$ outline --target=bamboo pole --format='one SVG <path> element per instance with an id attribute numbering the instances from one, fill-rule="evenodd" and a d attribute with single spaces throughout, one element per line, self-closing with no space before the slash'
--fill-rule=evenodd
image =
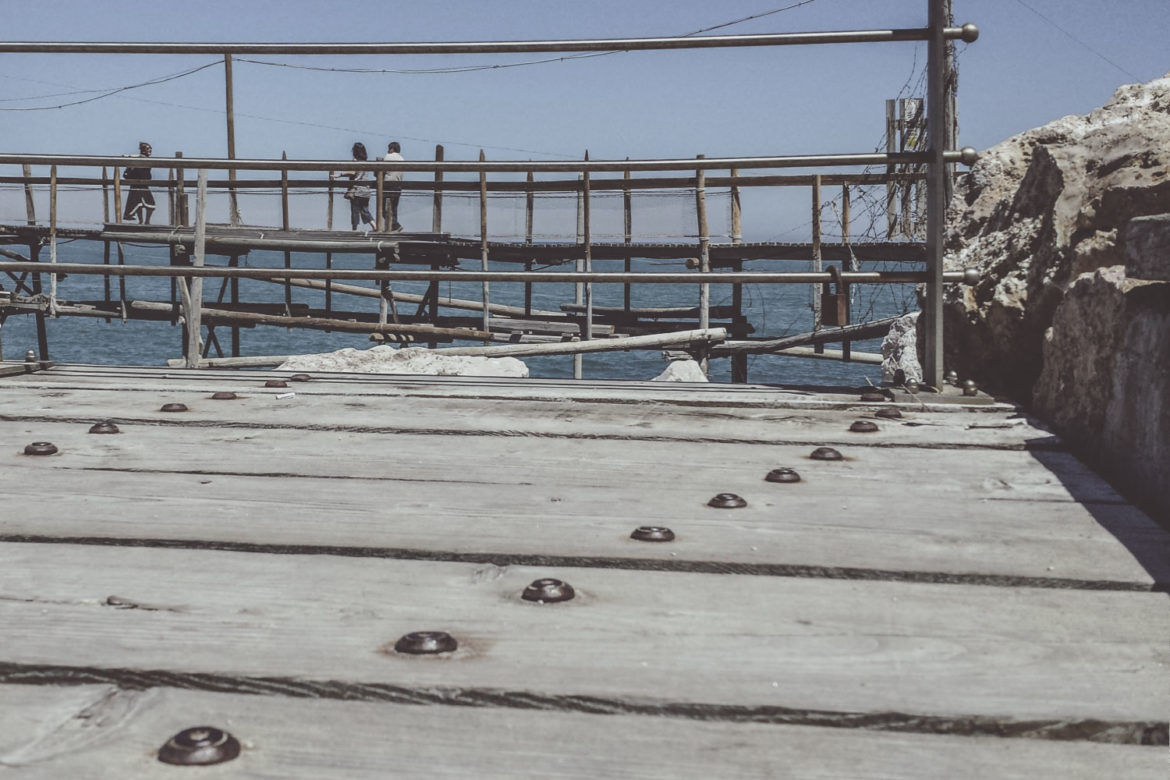
<path id="1" fill-rule="evenodd" d="M 528 171 L 526 175 L 525 206 L 525 244 L 530 246 L 533 242 L 534 232 L 534 205 L 535 201 L 534 192 L 531 186 L 535 180 L 533 171 Z M 526 281 L 524 285 L 524 310 L 527 316 L 531 316 L 532 308 L 532 299 L 533 285 L 531 281 Z M 533 271 L 534 262 L 530 260 L 525 263 L 525 271 Z"/>
<path id="2" fill-rule="evenodd" d="M 623 206 L 624 244 L 629 247 L 632 243 L 632 192 L 630 186 L 631 173 L 628 169 L 623 172 Z M 631 306 L 631 285 L 627 283 L 623 285 L 623 307 L 628 311 Z M 623 268 L 626 273 L 632 272 L 632 261 L 633 257 L 631 253 L 626 253 Z"/>
<path id="3" fill-rule="evenodd" d="M 576 244 L 583 244 L 584 238 L 582 186 L 584 173 L 578 173 L 578 187 L 576 195 Z M 583 379 L 583 360 L 580 352 L 574 352 L 573 357 L 573 379 Z M 584 307 L 584 280 L 574 283 L 574 303 L 579 307 Z M 578 258 L 575 262 L 575 270 L 579 273 L 583 272 L 583 258 Z"/>
<path id="4" fill-rule="evenodd" d="M 846 246 L 850 246 L 851 202 L 851 195 L 849 185 L 845 183 L 842 187 L 842 241 Z M 851 358 L 851 341 L 847 339 L 842 342 L 842 360 L 848 362 Z M 845 267 L 849 271 L 859 271 L 859 265 L 851 250 Z M 851 308 L 852 299 L 848 302 Z"/>
<path id="5" fill-rule="evenodd" d="M 22 164 L 24 183 L 27 225 L 36 225 L 35 202 L 33 196 L 31 180 L 31 168 L 29 164 Z M 32 287 L 34 295 L 40 295 L 42 291 L 41 273 L 39 266 L 39 244 L 30 240 L 29 247 L 29 262 L 38 264 L 28 269 L 32 276 Z M 47 330 L 43 311 L 37 311 L 35 315 L 40 360 L 48 360 L 48 351 Z"/>
<path id="6" fill-rule="evenodd" d="M 724 340 L 728 334 L 725 328 L 709 328 L 672 333 L 581 341 L 543 344 L 515 344 L 491 346 L 441 348 L 433 351 L 437 354 L 498 357 L 509 356 L 533 356 L 589 353 L 635 349 L 650 349 L 683 344 L 707 344 Z"/>
<path id="7" fill-rule="evenodd" d="M 333 230 L 334 210 L 334 190 L 333 179 L 330 177 L 327 190 L 327 201 L 326 228 L 329 232 Z M 326 279 L 324 287 L 325 293 L 325 309 L 328 314 L 332 309 L 332 279 Z M 325 253 L 325 261 L 326 269 L 332 269 L 333 265 L 333 254 L 330 250 Z"/>
<path id="8" fill-rule="evenodd" d="M 436 304 L 450 308 L 474 311 L 482 311 L 483 306 L 481 301 L 468 300 L 445 297 L 434 298 L 428 294 L 424 295 L 398 292 L 392 292 L 392 299 L 403 303 L 422 304 L 433 299 Z M 565 318 L 564 312 L 513 306 L 493 302 L 489 308 L 490 314 L 511 317 L 540 317 Z M 333 283 L 331 288 L 334 292 L 362 297 L 374 298 L 381 296 L 377 289 L 341 283 Z M 324 289 L 326 282 L 309 279 L 288 279 L 287 283 L 300 287 L 312 289 Z"/>
<path id="9" fill-rule="evenodd" d="M 583 174 L 582 205 L 582 234 L 584 247 L 583 270 L 587 273 L 592 273 L 591 232 L 591 206 L 590 173 L 586 170 Z M 583 333 L 583 339 L 587 341 L 593 339 L 593 283 L 585 283 L 585 321 Z M 585 161 L 589 161 L 589 154 L 587 149 L 584 156 Z"/>
<path id="10" fill-rule="evenodd" d="M 734 168 L 730 170 L 731 188 L 731 241 L 733 245 L 742 243 L 742 217 L 739 185 L 735 183 L 739 176 L 739 170 Z M 734 311 L 733 320 L 736 324 L 732 334 L 734 338 L 746 336 L 740 324 L 744 322 L 743 307 L 743 284 L 732 284 L 732 306 Z M 731 382 L 736 383 L 746 383 L 748 379 L 748 363 L 746 355 L 734 355 L 731 360 Z M 743 270 L 743 261 L 736 262 L 733 268 L 737 272 Z"/>
<path id="11" fill-rule="evenodd" d="M 710 274 L 709 230 L 706 203 L 706 175 L 705 170 L 699 168 L 696 172 L 696 186 L 695 191 L 698 228 L 700 274 Z M 701 330 L 709 327 L 710 313 L 710 284 L 704 281 L 699 287 L 699 325 Z M 699 359 L 700 366 L 706 375 L 709 369 L 709 362 L 705 353 Z M 697 155 L 697 159 L 703 159 L 705 155 Z"/>
<path id="12" fill-rule="evenodd" d="M 109 223 L 109 210 L 110 202 L 109 193 L 108 170 L 104 165 L 102 168 L 102 193 L 103 215 L 103 225 Z M 108 275 L 103 275 L 103 286 L 104 298 L 107 302 L 111 300 L 111 287 L 110 283 L 111 277 Z M 110 262 L 110 241 L 103 239 L 103 265 L 109 266 Z"/>
<path id="13" fill-rule="evenodd" d="M 234 124 L 234 100 L 233 96 L 234 86 L 232 66 L 232 57 L 231 53 L 224 53 L 225 81 L 226 128 L 227 136 L 227 151 L 229 159 L 236 159 Z M 236 172 L 235 168 L 228 168 L 229 186 L 229 221 L 232 226 L 237 226 L 241 223 L 235 186 L 236 178 Z"/>
<path id="14" fill-rule="evenodd" d="M 122 224 L 122 203 L 121 178 L 118 166 L 113 166 L 113 173 L 114 203 L 114 224 Z"/>
<path id="15" fill-rule="evenodd" d="M 202 277 L 194 277 L 184 286 L 188 288 L 186 319 L 187 323 L 187 344 L 186 355 L 189 368 L 197 368 L 202 351 L 200 341 L 202 310 Z M 198 175 L 194 250 L 193 263 L 195 268 L 204 267 L 206 222 L 206 197 L 207 169 L 200 169 Z"/>
<path id="16" fill-rule="evenodd" d="M 57 166 L 53 165 L 50 169 L 50 222 L 49 231 L 50 263 L 52 267 L 57 265 L 57 238 L 56 231 L 58 208 Z M 51 318 L 56 318 L 56 300 L 58 276 L 55 271 L 50 273 L 50 287 L 49 314 Z"/>
<path id="17" fill-rule="evenodd" d="M 487 225 L 488 214 L 487 205 L 487 187 L 486 172 L 481 171 L 479 176 L 480 188 L 479 196 L 480 216 L 481 266 L 484 272 L 489 271 L 489 257 Z M 483 320 L 482 331 L 490 332 L 489 322 L 490 296 L 490 283 L 485 278 L 482 282 Z M 482 148 L 478 156 L 481 162 L 486 159 Z"/>
<path id="18" fill-rule="evenodd" d="M 822 238 L 821 227 L 821 178 L 819 174 L 814 176 L 812 190 L 812 258 L 813 272 L 819 272 L 823 271 L 821 245 Z M 821 328 L 823 315 L 821 303 L 821 293 L 823 286 L 813 285 L 813 332 Z"/>
<path id="19" fill-rule="evenodd" d="M 434 174 L 434 181 L 436 185 L 434 192 L 433 199 L 432 232 L 439 233 L 442 231 L 442 207 L 443 195 L 440 186 L 443 181 L 443 171 L 437 168 Z M 441 145 L 436 145 L 435 150 L 435 162 L 441 162 L 444 160 L 444 147 Z"/>
<path id="20" fill-rule="evenodd" d="M 290 220 L 288 170 L 281 170 L 281 220 L 282 230 L 289 231 L 291 227 Z M 292 294 L 291 287 L 286 284 L 284 289 L 286 307 L 291 310 L 292 300 Z M 286 250 L 283 254 L 284 268 L 291 268 L 291 252 Z M 282 160 L 287 160 L 287 153 L 282 151 Z"/>
<path id="21" fill-rule="evenodd" d="M 201 311 L 210 319 L 228 322 L 235 321 L 246 327 L 257 325 L 265 325 L 289 328 L 294 327 L 316 330 L 334 330 L 353 333 L 385 333 L 487 340 L 492 339 L 492 333 L 466 328 L 448 328 L 417 324 L 410 324 L 361 322 L 354 320 L 313 317 L 289 317 L 283 314 L 268 314 L 206 308 Z M 128 308 L 146 311 L 167 311 L 170 307 L 164 303 L 148 301 L 131 301 Z"/>

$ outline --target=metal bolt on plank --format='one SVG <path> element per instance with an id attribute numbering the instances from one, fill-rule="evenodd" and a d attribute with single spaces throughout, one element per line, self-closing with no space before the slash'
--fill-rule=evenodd
<path id="1" fill-rule="evenodd" d="M 710 499 L 707 503 L 708 506 L 719 508 L 741 508 L 747 506 L 746 500 L 736 494 L 730 493 L 720 493 Z"/>
<path id="2" fill-rule="evenodd" d="M 90 427 L 88 432 L 91 434 L 117 434 L 121 432 L 118 427 L 113 421 L 108 420 L 96 423 Z"/>
<path id="3" fill-rule="evenodd" d="M 25 360 L 26 363 L 33 363 L 37 362 L 37 355 L 35 351 L 30 349 L 31 350 L 26 351 Z"/>
<path id="4" fill-rule="evenodd" d="M 566 601 L 575 597 L 575 591 L 571 585 L 558 579 L 548 578 L 543 578 L 534 581 L 524 589 L 521 595 L 522 600 L 540 603 L 553 603 Z"/>
<path id="5" fill-rule="evenodd" d="M 637 528 L 631 533 L 630 538 L 640 541 L 649 542 L 667 542 L 672 541 L 676 538 L 672 529 L 666 527 L 652 526 L 642 526 Z"/>
<path id="6" fill-rule="evenodd" d="M 871 421 L 865 420 L 856 420 L 850 426 L 849 431 L 857 433 L 871 433 L 876 432 L 880 429 L 877 424 Z"/>
<path id="7" fill-rule="evenodd" d="M 162 406 L 160 410 L 164 412 L 184 412 L 188 411 L 188 407 L 184 404 L 180 403 L 167 403 Z"/>
<path id="8" fill-rule="evenodd" d="M 765 477 L 765 481 L 776 483 L 794 483 L 802 481 L 798 471 L 788 467 L 781 467 L 770 471 Z"/>
<path id="9" fill-rule="evenodd" d="M 288 387 L 288 383 L 283 380 L 272 379 L 266 381 L 264 386 L 270 388 L 284 388 Z"/>
<path id="10" fill-rule="evenodd" d="M 457 641 L 448 633 L 440 631 L 419 631 L 405 634 L 394 644 L 394 650 L 399 653 L 415 655 L 438 654 L 456 651 L 458 645 Z"/>
<path id="11" fill-rule="evenodd" d="M 24 454 L 35 456 L 43 456 L 52 455 L 58 453 L 58 448 L 53 444 L 49 442 L 34 442 L 24 447 Z"/>
<path id="12" fill-rule="evenodd" d="M 844 459 L 843 455 L 836 449 L 829 447 L 820 447 L 813 450 L 809 457 L 814 460 L 833 461 L 839 461 Z"/>
<path id="13" fill-rule="evenodd" d="M 907 380 L 903 385 L 906 392 L 912 395 L 918 393 L 920 389 L 920 386 L 918 382 L 914 380 Z"/>
<path id="14" fill-rule="evenodd" d="M 158 752 L 158 761 L 174 765 L 203 766 L 223 763 L 234 759 L 239 755 L 241 748 L 239 741 L 231 734 L 218 728 L 207 726 L 201 726 L 183 730 L 169 739 Z"/>
<path id="15" fill-rule="evenodd" d="M 974 380 L 968 379 L 963 382 L 963 396 L 973 397 L 978 395 L 978 387 Z"/>
<path id="16" fill-rule="evenodd" d="M 211 397 L 214 400 L 236 400 L 237 397 L 236 393 L 227 391 L 215 392 Z"/>
<path id="17" fill-rule="evenodd" d="M 309 374 L 299 373 L 288 377 L 289 381 L 300 382 L 306 382 L 311 380 L 312 378 Z"/>
<path id="18" fill-rule="evenodd" d="M 957 371 L 953 369 L 947 371 L 944 377 L 944 381 L 949 384 L 956 386 L 958 386 L 959 382 L 959 377 Z"/>
<path id="19" fill-rule="evenodd" d="M 870 392 L 865 392 L 860 395 L 860 400 L 864 402 L 883 402 L 888 400 L 886 396 L 883 393 L 875 391 L 868 391 Z"/>
<path id="20" fill-rule="evenodd" d="M 879 409 L 874 412 L 874 415 L 880 418 L 893 419 L 898 419 L 903 417 L 902 412 L 896 408 L 892 407 L 888 407 L 886 408 Z"/>

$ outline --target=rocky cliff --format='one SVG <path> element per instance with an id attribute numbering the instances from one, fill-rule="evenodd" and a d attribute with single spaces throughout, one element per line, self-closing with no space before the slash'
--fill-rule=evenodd
<path id="1" fill-rule="evenodd" d="M 1126 224 L 1135 217 L 1170 212 L 1170 76 L 1152 82 L 1122 87 L 1105 106 L 1085 116 L 1068 116 L 1005 141 L 986 151 L 958 184 L 948 212 L 947 269 L 976 268 L 984 278 L 977 286 L 952 288 L 946 300 L 946 366 L 1027 403 L 1043 364 L 1043 344 L 1057 307 L 1071 284 L 1082 274 L 1124 263 L 1123 237 Z"/>
<path id="2" fill-rule="evenodd" d="M 945 304 L 946 367 L 1024 403 L 1120 489 L 1170 527 L 1170 353 L 1170 74 L 1147 84 L 1122 87 L 1106 105 L 1086 116 L 1069 116 L 1006 141 L 987 151 L 958 185 L 949 213 L 946 265 L 949 269 L 976 268 L 983 278 L 976 286 L 951 288 Z"/>

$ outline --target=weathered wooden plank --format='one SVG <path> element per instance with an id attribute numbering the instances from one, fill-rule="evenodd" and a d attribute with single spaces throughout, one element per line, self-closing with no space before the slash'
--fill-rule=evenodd
<path id="1" fill-rule="evenodd" d="M 695 406 L 836 409 L 860 404 L 857 390 L 834 388 L 802 389 L 760 385 L 729 385 L 717 383 L 681 383 L 645 381 L 591 380 L 585 383 L 564 379 L 514 379 L 510 378 L 352 374 L 312 372 L 313 382 L 293 386 L 302 394 L 343 393 L 400 395 L 419 394 L 435 397 L 459 397 L 528 400 L 546 399 L 631 401 L 644 400 Z M 273 378 L 288 378 L 293 372 L 207 370 L 187 371 L 152 368 L 56 365 L 49 371 L 15 377 L 0 383 L 0 391 L 12 386 L 39 389 L 81 387 L 96 389 L 138 390 L 191 388 L 198 392 L 235 389 L 229 383 L 244 383 L 249 389 Z M 931 411 L 983 410 L 1005 412 L 1014 410 L 1013 405 L 994 402 L 987 397 L 965 398 L 954 388 L 941 395 L 918 394 L 916 401 L 900 391 L 895 397 L 909 399 L 916 408 L 925 407 Z"/>
<path id="2" fill-rule="evenodd" d="M 156 761 L 157 750 L 171 735 L 194 725 L 217 725 L 230 730 L 245 746 L 240 757 L 212 773 L 237 777 L 276 777 L 293 780 L 343 776 L 355 780 L 402 776 L 555 779 L 613 777 L 650 779 L 802 777 L 849 780 L 856 778 L 1002 778 L 1006 780 L 1096 780 L 1108 776 L 1140 780 L 1164 777 L 1164 749 L 1101 744 L 971 738 L 763 724 L 684 721 L 663 718 L 296 699 L 162 689 L 127 691 L 108 686 L 61 687 L 0 685 L 0 763 L 13 778 L 66 777 L 119 780 L 160 777 L 199 770 L 172 769 Z"/>
<path id="3" fill-rule="evenodd" d="M 803 443 L 818 445 L 996 448 L 1052 447 L 1058 442 L 1052 434 L 1022 419 L 983 413 L 933 413 L 907 410 L 902 420 L 882 420 L 873 415 L 882 404 L 851 404 L 838 410 L 680 407 L 630 395 L 617 402 L 569 401 L 554 397 L 509 402 L 494 398 L 443 398 L 322 393 L 309 383 L 292 383 L 286 388 L 267 388 L 235 382 L 196 391 L 179 389 L 94 389 L 40 388 L 40 392 L 0 392 L 7 419 L 111 419 L 189 424 L 219 423 L 256 426 L 370 428 L 392 431 L 496 432 L 576 438 L 589 437 L 771 443 Z M 862 418 L 878 423 L 878 432 L 860 433 L 849 431 L 852 421 Z M 163 403 L 183 403 L 190 409 L 180 417 L 159 411 Z M 217 391 L 233 391 L 238 397 L 229 403 L 210 398 Z"/>
<path id="4" fill-rule="evenodd" d="M 1045 501 L 981 500 L 959 513 L 954 509 L 960 486 L 922 488 L 909 511 L 889 511 L 899 498 L 876 474 L 843 478 L 828 465 L 808 461 L 800 485 L 773 484 L 737 465 L 709 469 L 698 479 L 682 464 L 654 468 L 644 478 L 623 482 L 621 471 L 639 468 L 626 453 L 614 453 L 610 470 L 574 467 L 573 452 L 563 453 L 557 468 L 525 468 L 523 455 L 501 448 L 496 469 L 488 458 L 461 461 L 485 466 L 451 468 L 451 442 L 438 442 L 425 449 L 394 441 L 394 459 L 351 456 L 365 468 L 352 468 L 307 449 L 296 461 L 261 439 L 244 453 L 226 451 L 209 431 L 201 442 L 154 440 L 155 445 L 100 453 L 106 441 L 125 442 L 135 431 L 119 436 L 89 436 L 81 441 L 98 451 L 83 459 L 65 437 L 56 437 L 64 453 L 50 458 L 11 457 L 0 485 L 0 535 L 227 542 L 249 545 L 309 545 L 376 549 L 368 555 L 420 556 L 425 553 L 481 555 L 483 560 L 523 560 L 523 556 L 602 560 L 594 565 L 621 566 L 624 558 L 676 568 L 693 561 L 772 567 L 775 573 L 801 575 L 804 567 L 851 567 L 881 572 L 831 575 L 892 578 L 914 574 L 1054 578 L 1146 584 L 1170 582 L 1170 537 L 1131 506 Z M 678 535 L 672 544 L 645 544 L 628 537 L 640 525 L 665 525 Z M 749 506 L 735 510 L 712 509 L 704 502 L 721 491 L 746 496 Z M 341 478 L 298 477 L 295 468 L 329 461 Z M 236 475 L 228 471 L 243 464 L 271 476 Z M 181 458 L 187 447 L 202 458 Z M 176 473 L 136 470 L 176 468 Z M 460 444 L 463 458 L 474 448 Z"/>
<path id="5" fill-rule="evenodd" d="M 1162 684 L 1170 654 L 1164 641 L 1170 626 L 1164 595 L 935 585 L 475 565 L 67 545 L 0 544 L 0 621 L 6 628 L 0 661 L 31 666 L 46 664 L 382 684 L 432 691 L 437 687 L 501 691 L 501 701 L 531 693 L 599 697 L 619 704 L 652 701 L 745 707 L 779 707 L 843 713 L 901 713 L 1023 721 L 1032 719 L 1164 722 L 1168 696 Z M 386 650 L 398 637 L 415 630 L 449 630 L 462 645 L 451 657 L 402 656 Z M 517 597 L 530 581 L 556 575 L 578 588 L 578 598 L 561 604 L 532 604 Z"/>

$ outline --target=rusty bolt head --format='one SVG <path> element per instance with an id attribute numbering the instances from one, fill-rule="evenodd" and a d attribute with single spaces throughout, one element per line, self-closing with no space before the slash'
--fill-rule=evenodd
<path id="1" fill-rule="evenodd" d="M 233 400 L 237 399 L 237 395 L 234 392 L 224 391 L 214 393 L 211 397 L 214 400 Z"/>
<path id="2" fill-rule="evenodd" d="M 188 407 L 184 404 L 180 403 L 168 403 L 161 406 L 161 411 L 166 412 L 183 412 L 188 411 Z"/>
<path id="3" fill-rule="evenodd" d="M 457 642 L 449 633 L 438 631 L 420 631 L 406 634 L 397 641 L 394 646 L 395 652 L 414 655 L 435 654 L 453 652 L 459 647 Z"/>
<path id="4" fill-rule="evenodd" d="M 44 456 L 56 454 L 59 450 L 55 445 L 49 442 L 34 442 L 24 447 L 24 454 L 35 456 Z"/>
<path id="5" fill-rule="evenodd" d="M 739 508 L 744 507 L 748 504 L 744 498 L 732 493 L 719 493 L 708 501 L 706 505 L 717 508 Z"/>
<path id="6" fill-rule="evenodd" d="M 640 541 L 649 542 L 667 542 L 675 540 L 675 535 L 671 528 L 655 526 L 642 526 L 637 528 L 631 533 L 630 538 Z"/>
<path id="7" fill-rule="evenodd" d="M 875 391 L 861 393 L 860 400 L 864 402 L 883 402 L 887 400 L 886 396 L 883 393 Z"/>
<path id="8" fill-rule="evenodd" d="M 849 429 L 850 432 L 861 433 L 870 433 L 877 432 L 879 429 L 877 424 L 868 420 L 857 420 L 852 423 Z"/>
<path id="9" fill-rule="evenodd" d="M 978 396 L 978 388 L 976 383 L 973 380 L 969 379 L 964 381 L 963 386 L 963 396 Z"/>
<path id="10" fill-rule="evenodd" d="M 212 765 L 232 760 L 239 755 L 241 748 L 239 741 L 229 733 L 213 727 L 202 726 L 184 730 L 175 735 L 159 750 L 158 758 L 161 762 L 176 765 Z"/>
<path id="11" fill-rule="evenodd" d="M 894 407 L 887 407 L 885 408 L 879 409 L 874 412 L 876 417 L 889 419 L 898 419 L 903 417 L 901 411 Z"/>
<path id="12" fill-rule="evenodd" d="M 533 581 L 520 595 L 523 600 L 541 603 L 555 603 L 569 600 L 575 597 L 575 592 L 571 585 L 560 580 L 549 578 L 544 578 Z"/>
<path id="13" fill-rule="evenodd" d="M 765 481 L 776 483 L 795 483 L 801 481 L 801 477 L 794 469 L 787 467 L 783 467 L 771 470 L 765 477 Z"/>
<path id="14" fill-rule="evenodd" d="M 121 432 L 118 427 L 113 421 L 107 420 L 106 421 L 98 422 L 91 426 L 88 432 L 91 434 L 117 434 Z"/>
<path id="15" fill-rule="evenodd" d="M 309 374 L 299 373 L 288 377 L 289 381 L 300 382 L 306 382 L 311 380 L 312 378 Z"/>
<path id="16" fill-rule="evenodd" d="M 33 363 L 37 362 L 37 353 L 33 350 L 29 349 L 26 353 L 25 358 L 25 362 L 29 363 Z"/>
<path id="17" fill-rule="evenodd" d="M 266 381 L 264 386 L 270 388 L 283 388 L 288 387 L 288 383 L 283 380 L 273 379 Z"/>
<path id="18" fill-rule="evenodd" d="M 829 447 L 819 447 L 812 452 L 809 457 L 814 460 L 837 461 L 844 459 L 841 453 L 836 449 Z"/>

